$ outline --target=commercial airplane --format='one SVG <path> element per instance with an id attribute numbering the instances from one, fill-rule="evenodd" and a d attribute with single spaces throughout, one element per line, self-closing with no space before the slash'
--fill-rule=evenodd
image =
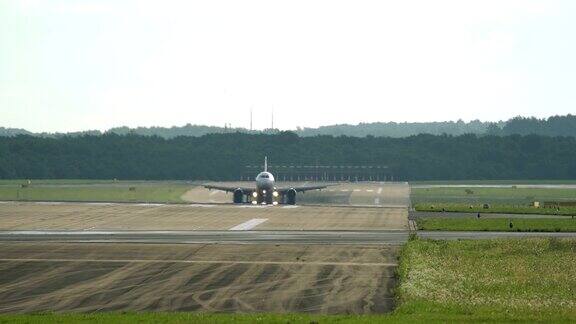
<path id="1" fill-rule="evenodd" d="M 297 192 L 303 192 L 309 190 L 314 190 L 326 188 L 326 185 L 276 187 L 274 176 L 268 170 L 267 156 L 265 157 L 264 166 L 264 171 L 259 173 L 255 179 L 255 187 L 240 187 L 213 185 L 208 184 L 203 186 L 210 190 L 215 189 L 233 193 L 233 202 L 238 204 L 242 203 L 263 204 L 268 204 L 275 205 L 280 204 L 287 204 L 294 205 L 296 202 L 296 196 Z"/>

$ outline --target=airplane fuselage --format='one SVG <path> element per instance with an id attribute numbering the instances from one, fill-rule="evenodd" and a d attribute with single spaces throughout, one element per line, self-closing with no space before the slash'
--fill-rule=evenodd
<path id="1" fill-rule="evenodd" d="M 275 181 L 274 176 L 269 172 L 265 171 L 260 173 L 259 173 L 255 179 L 256 183 L 256 196 L 253 198 L 257 198 L 255 201 L 258 203 L 269 203 L 269 204 L 273 203 L 275 196 L 279 195 L 276 191 L 275 185 Z"/>

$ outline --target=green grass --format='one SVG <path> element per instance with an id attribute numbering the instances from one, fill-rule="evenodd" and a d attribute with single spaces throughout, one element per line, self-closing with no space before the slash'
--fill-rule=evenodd
<path id="1" fill-rule="evenodd" d="M 150 184 L 181 184 L 190 183 L 190 181 L 178 180 L 124 180 L 102 179 L 0 179 L 0 186 L 7 185 L 18 185 L 27 184 L 30 182 L 31 185 L 94 185 L 98 184 L 119 185 L 128 185 L 139 184 L 143 185 Z"/>
<path id="2" fill-rule="evenodd" d="M 250 314 L 217 314 L 189 312 L 157 313 L 148 312 L 140 313 L 130 313 L 110 312 L 86 314 L 40 314 L 0 315 L 0 323 L 32 324 L 37 323 L 162 323 L 230 323 L 238 324 L 269 323 L 285 324 L 300 323 L 308 324 L 317 323 L 369 324 L 374 323 L 430 323 L 475 322 L 495 323 L 510 322 L 551 322 L 559 323 L 564 322 L 568 323 L 573 322 L 575 317 L 573 313 L 557 313 L 547 312 L 539 314 L 533 312 L 525 314 L 505 312 L 499 313 L 491 313 L 487 310 L 476 313 L 450 308 L 443 308 L 439 304 L 415 303 L 411 309 L 404 309 L 402 313 L 375 315 L 325 315 L 303 314 L 272 314 L 268 313 Z"/>
<path id="3" fill-rule="evenodd" d="M 190 189 L 189 185 L 166 184 L 150 184 L 116 185 L 111 184 L 109 185 L 92 185 L 88 186 L 76 185 L 67 185 L 39 186 L 35 185 L 25 188 L 18 186 L 0 186 L 0 200 L 41 201 L 92 201 L 96 202 L 100 201 L 121 202 L 183 202 L 180 198 L 186 191 Z"/>
<path id="4" fill-rule="evenodd" d="M 439 180 L 417 181 L 411 181 L 409 185 L 509 185 L 520 184 L 527 185 L 532 184 L 536 185 L 541 184 L 576 184 L 576 179 L 572 180 Z"/>
<path id="5" fill-rule="evenodd" d="M 527 214 L 550 215 L 560 215 L 569 216 L 576 215 L 576 207 L 560 207 L 559 209 L 553 208 L 545 208 L 543 207 L 537 208 L 526 205 L 498 204 L 489 204 L 489 208 L 484 208 L 482 204 L 454 203 L 418 203 L 413 206 L 416 211 L 433 212 L 446 212 L 483 213 L 515 214 Z"/>
<path id="6" fill-rule="evenodd" d="M 534 201 L 544 202 L 545 201 L 576 201 L 576 189 L 562 188 L 496 188 L 474 187 L 437 187 L 433 188 L 411 188 L 411 197 L 413 205 L 424 203 L 452 203 L 475 204 L 487 203 L 500 204 L 528 204 Z"/>
<path id="7" fill-rule="evenodd" d="M 27 184 L 29 180 L 33 185 L 63 185 L 68 184 L 72 185 L 77 184 L 109 184 L 118 183 L 113 180 L 101 180 L 79 179 L 41 179 L 35 180 L 37 179 L 32 180 L 24 179 L 0 179 L 0 185 L 16 185 Z"/>
<path id="8" fill-rule="evenodd" d="M 576 240 L 562 239 L 524 239 L 520 240 L 480 240 L 446 241 L 412 240 L 402 250 L 399 268 L 400 284 L 397 291 L 401 305 L 395 310 L 395 315 L 426 314 L 432 318 L 443 314 L 448 317 L 460 315 L 465 315 L 475 322 L 485 318 L 491 321 L 505 320 L 555 322 L 563 321 L 568 322 L 576 320 Z"/>
<path id="9" fill-rule="evenodd" d="M 576 219 L 520 219 L 516 218 L 511 220 L 504 218 L 482 218 L 478 219 L 472 218 L 431 217 L 430 217 L 417 219 L 417 225 L 419 230 L 463 231 L 500 231 L 523 232 L 576 232 Z M 509 226 L 511 221 L 512 227 Z"/>

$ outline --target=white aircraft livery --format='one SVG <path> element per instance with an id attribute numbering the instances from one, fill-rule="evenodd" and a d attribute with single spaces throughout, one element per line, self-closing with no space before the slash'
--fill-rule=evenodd
<path id="1" fill-rule="evenodd" d="M 207 184 L 203 186 L 206 188 L 220 190 L 233 193 L 233 202 L 238 204 L 242 203 L 261 204 L 269 204 L 273 205 L 280 204 L 287 204 L 294 205 L 296 202 L 296 196 L 297 192 L 303 192 L 309 190 L 316 190 L 326 188 L 326 185 L 313 185 L 277 187 L 272 173 L 268 172 L 268 164 L 267 157 L 265 157 L 264 166 L 264 171 L 259 173 L 255 179 L 255 187 L 244 187 L 226 186 Z"/>

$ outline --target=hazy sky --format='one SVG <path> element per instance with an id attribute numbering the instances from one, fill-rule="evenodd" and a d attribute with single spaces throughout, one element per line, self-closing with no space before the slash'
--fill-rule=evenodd
<path id="1" fill-rule="evenodd" d="M 0 0 L 0 126 L 24 128 L 35 131 L 68 131 L 90 129 L 105 129 L 116 126 L 165 126 L 195 124 L 249 126 L 249 110 L 253 107 L 255 128 L 269 127 L 272 106 L 275 113 L 275 126 L 284 129 L 340 123 L 387 121 L 428 121 L 465 119 L 498 120 L 520 115 L 542 117 L 576 112 L 576 1 L 485 0 L 307 1 L 217 1 L 122 1 Z"/>

